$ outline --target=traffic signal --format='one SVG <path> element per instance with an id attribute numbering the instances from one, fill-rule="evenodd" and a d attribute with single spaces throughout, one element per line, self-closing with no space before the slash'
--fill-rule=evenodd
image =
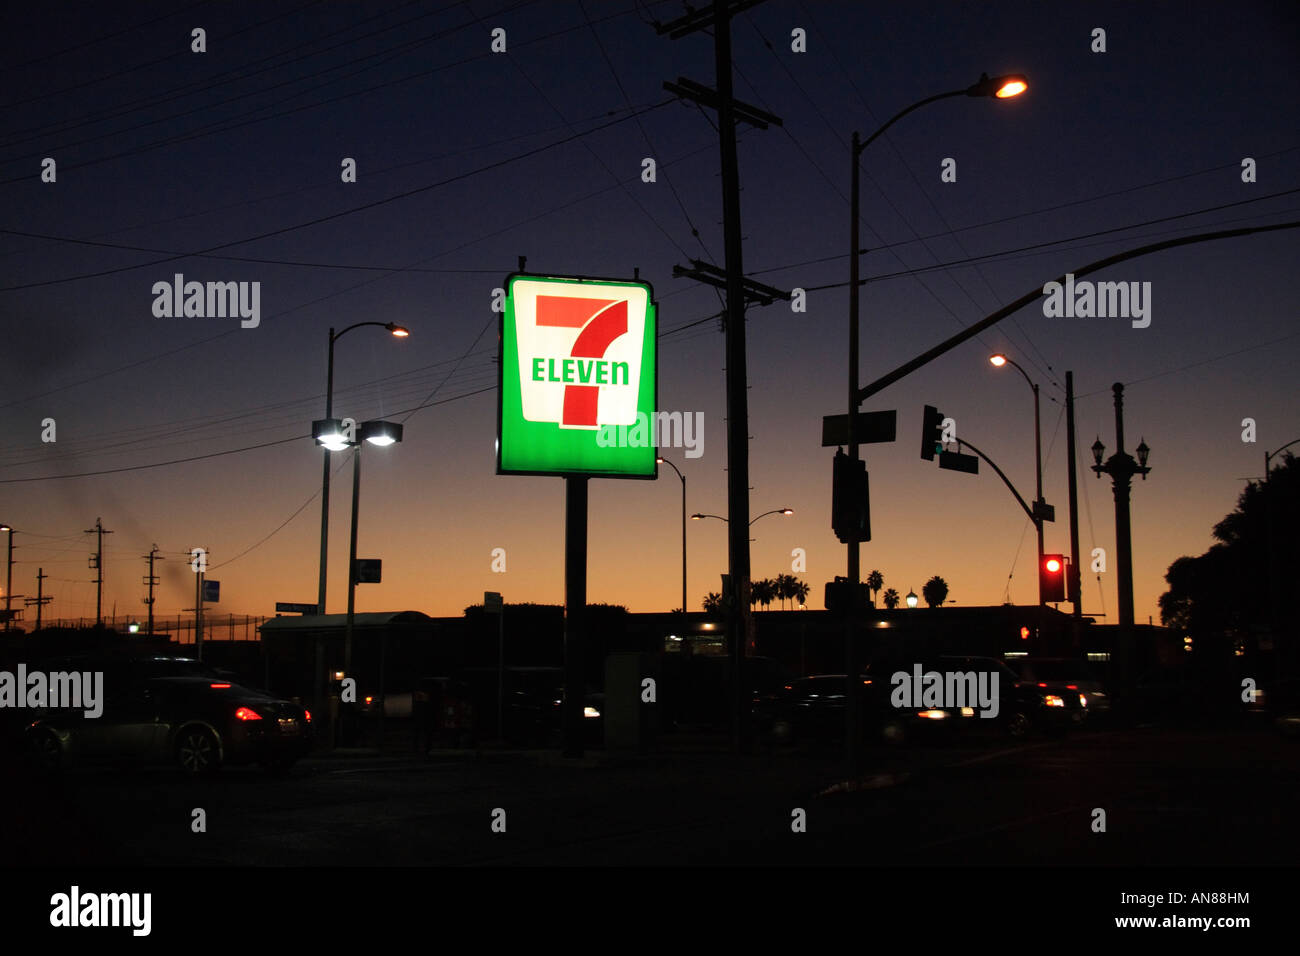
<path id="1" fill-rule="evenodd" d="M 930 461 L 934 460 L 935 453 L 942 450 L 942 423 L 945 416 L 933 406 L 925 405 L 923 411 L 921 458 Z"/>
<path id="2" fill-rule="evenodd" d="M 1020 629 L 1020 638 L 1023 640 L 1028 640 L 1031 634 L 1031 629 L 1027 626 L 1022 626 Z"/>
<path id="3" fill-rule="evenodd" d="M 854 459 L 838 451 L 833 459 L 832 527 L 839 541 L 846 543 L 851 541 L 866 542 L 871 540 L 868 477 L 864 461 Z"/>
<path id="4" fill-rule="evenodd" d="M 1045 602 L 1061 602 L 1065 600 L 1066 560 L 1062 554 L 1046 554 L 1042 557 L 1039 571 L 1041 600 Z"/>
<path id="5" fill-rule="evenodd" d="M 826 582 L 825 589 L 824 603 L 826 610 L 836 614 L 848 614 L 855 604 L 850 581 L 846 577 L 836 576 L 834 581 Z M 856 602 L 857 610 L 861 611 L 865 606 L 865 590 L 860 583 Z"/>

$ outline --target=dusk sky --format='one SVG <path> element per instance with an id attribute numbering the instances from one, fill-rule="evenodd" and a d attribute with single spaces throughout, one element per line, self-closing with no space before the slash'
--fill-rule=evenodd
<path id="1" fill-rule="evenodd" d="M 412 330 L 403 341 L 367 326 L 336 343 L 334 414 L 404 422 L 404 442 L 363 454 L 358 556 L 384 559 L 384 583 L 358 586 L 357 608 L 455 615 L 493 589 L 512 602 L 563 603 L 563 486 L 557 478 L 495 475 L 497 323 L 492 295 L 525 254 L 528 272 L 648 280 L 659 306 L 659 408 L 704 415 L 702 457 L 662 451 L 688 475 L 688 511 L 727 514 L 724 349 L 716 290 L 671 273 L 694 257 L 723 265 L 718 137 L 713 113 L 673 99 L 661 85 L 680 76 L 714 86 L 711 38 L 658 36 L 653 25 L 682 15 L 683 3 L 622 1 L 28 4 L 9 10 L 0 45 L 0 520 L 14 526 L 14 593 L 34 596 L 38 566 L 48 574 L 46 619 L 94 616 L 91 526 L 106 527 L 104 612 L 144 617 L 144 556 L 155 542 L 163 554 L 156 614 L 172 617 L 194 603 L 188 549 L 205 546 L 222 595 L 212 613 L 272 615 L 275 601 L 316 602 L 322 457 L 309 432 L 324 412 L 327 330 L 363 321 L 396 322 Z M 1300 219 L 1297 9 L 1294 4 L 822 3 L 770 0 L 734 20 L 735 96 L 783 118 L 784 127 L 740 128 L 739 153 L 745 273 L 775 287 L 810 289 L 803 314 L 782 302 L 747 310 L 752 514 L 790 507 L 753 525 L 752 575 L 790 573 L 792 548 L 806 549 L 810 608 L 822 608 L 822 584 L 845 571 L 845 549 L 830 530 L 831 448 L 820 447 L 822 416 L 846 411 L 850 143 L 916 100 L 998 74 L 1025 73 L 1030 89 L 1013 100 L 953 97 L 908 115 L 862 155 L 863 290 L 861 380 L 865 384 L 1046 281 L 1106 255 L 1172 236 Z M 996 475 L 947 472 L 919 458 L 922 405 L 936 405 L 1032 499 L 1034 487 L 1033 398 L 1020 373 L 987 362 L 1003 350 L 1041 384 L 1044 495 L 1057 509 L 1045 550 L 1069 553 L 1064 372 L 1075 373 L 1084 611 L 1117 622 L 1112 483 L 1091 473 L 1093 439 L 1116 450 L 1111 383 L 1124 382 L 1127 451 L 1146 439 L 1152 472 L 1132 494 L 1136 621 L 1156 620 L 1168 564 L 1210 546 L 1212 529 L 1273 450 L 1300 436 L 1295 230 L 1168 250 L 1109 268 L 1090 279 L 1150 284 L 1150 326 L 1122 317 L 1046 317 L 1039 301 L 870 399 L 864 409 L 898 409 L 898 441 L 866 446 L 874 530 L 861 561 L 902 594 L 941 574 L 958 605 L 1035 604 L 1034 528 Z M 588 599 L 657 612 L 680 604 L 680 482 L 665 466 L 656 481 L 592 480 Z M 242 329 L 239 318 L 155 316 L 153 287 L 180 272 L 187 281 L 260 282 L 260 324 Z M 719 585 L 727 560 L 725 524 L 698 520 L 688 528 L 690 610 Z M 345 610 L 351 461 L 334 454 L 328 611 Z M 1092 548 L 1106 549 L 1107 573 L 1088 572 Z M 206 53 L 191 52 L 193 29 L 206 30 Z M 657 181 L 642 182 L 643 158 L 657 161 Z M 956 159 L 956 182 L 940 181 L 944 159 Z M 356 160 L 356 183 L 342 182 L 343 159 Z M 493 29 L 505 29 L 506 52 L 491 52 Z M 494 548 L 505 548 L 506 573 L 492 572 Z M 56 420 L 56 442 L 42 442 L 43 419 Z M 41 181 L 44 158 L 56 160 L 56 181 Z M 806 31 L 806 52 L 791 51 L 793 30 Z"/>

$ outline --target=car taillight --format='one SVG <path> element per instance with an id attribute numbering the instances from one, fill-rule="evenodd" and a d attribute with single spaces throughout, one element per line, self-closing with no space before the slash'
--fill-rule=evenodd
<path id="1" fill-rule="evenodd" d="M 1081 693 L 1079 696 L 1080 706 L 1085 708 L 1088 706 L 1087 699 L 1085 695 Z"/>
<path id="2" fill-rule="evenodd" d="M 210 683 L 210 689 L 229 689 L 233 686 L 229 683 Z"/>
<path id="3" fill-rule="evenodd" d="M 242 721 L 261 720 L 261 715 L 249 708 L 240 706 L 235 713 L 235 718 Z"/>
<path id="4" fill-rule="evenodd" d="M 1065 706 L 1063 698 L 1057 695 L 1045 695 L 1044 700 L 1045 705 L 1051 707 L 1063 707 Z"/>
<path id="5" fill-rule="evenodd" d="M 306 721 L 310 723 L 312 720 L 311 712 L 308 710 L 304 710 Z"/>
<path id="6" fill-rule="evenodd" d="M 939 709 L 929 709 L 918 712 L 918 716 L 929 719 L 939 720 L 947 718 L 948 715 L 946 711 Z"/>

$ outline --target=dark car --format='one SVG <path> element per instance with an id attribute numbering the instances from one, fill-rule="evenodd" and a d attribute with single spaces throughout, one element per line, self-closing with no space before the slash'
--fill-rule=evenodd
<path id="1" fill-rule="evenodd" d="M 1090 720 L 1106 716 L 1110 709 L 1110 699 L 1103 684 L 1102 675 L 1092 662 L 1079 658 L 1026 657 L 1006 661 L 1021 681 L 1062 696 L 1072 695 L 1080 698 L 1083 710 Z"/>
<path id="2" fill-rule="evenodd" d="M 791 740 L 798 744 L 834 743 L 842 741 L 846 725 L 847 682 L 844 674 L 812 675 L 785 684 L 784 693 L 765 703 L 775 714 L 771 722 L 775 738 L 779 741 Z M 893 707 L 890 698 L 889 675 L 869 672 L 860 675 L 859 714 L 862 740 L 869 744 L 897 745 L 907 741 L 944 739 L 951 731 L 957 715 L 950 710 L 934 707 Z"/>
<path id="3" fill-rule="evenodd" d="M 67 659 L 51 664 L 49 669 L 103 672 L 102 714 L 92 719 L 79 710 L 49 710 L 38 712 L 26 729 L 25 738 L 43 768 L 58 770 L 79 759 L 113 759 L 134 762 L 173 762 L 190 776 L 214 772 L 222 766 L 257 762 L 272 770 L 285 771 L 309 750 L 311 739 L 311 714 L 299 705 L 236 683 L 199 661 L 185 658 L 152 657 L 104 659 Z"/>
<path id="4" fill-rule="evenodd" d="M 565 675 L 563 668 L 544 666 L 506 667 L 504 674 L 504 698 L 502 705 L 503 740 L 516 746 L 535 747 L 558 746 L 561 741 Z M 497 727 L 497 689 L 498 673 L 495 668 L 466 668 L 460 672 L 460 680 L 469 689 L 480 737 Z M 603 693 L 584 691 L 583 723 L 584 743 L 597 747 L 604 741 L 603 708 Z"/>
<path id="5" fill-rule="evenodd" d="M 966 655 L 947 655 L 934 658 L 935 669 L 941 672 L 972 672 L 996 683 L 998 696 L 998 714 L 991 722 L 999 729 L 1015 737 L 1023 737 L 1036 730 L 1053 735 L 1062 735 L 1082 721 L 1086 712 L 1084 700 L 1078 691 L 1061 690 L 1024 680 L 1004 662 L 990 657 Z M 974 728 L 985 723 L 984 719 L 963 721 L 964 725 Z"/>

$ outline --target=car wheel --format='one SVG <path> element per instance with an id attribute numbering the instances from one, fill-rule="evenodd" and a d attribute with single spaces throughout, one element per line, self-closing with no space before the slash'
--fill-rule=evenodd
<path id="1" fill-rule="evenodd" d="M 198 776 L 212 773 L 220 768 L 221 760 L 219 744 L 213 733 L 206 728 L 195 726 L 184 729 L 178 739 L 176 750 L 177 761 L 182 770 L 190 776 Z"/>
<path id="2" fill-rule="evenodd" d="M 53 773 L 61 770 L 65 762 L 62 744 L 52 730 L 42 729 L 32 741 L 32 754 L 38 767 L 45 772 Z"/>
<path id="3" fill-rule="evenodd" d="M 900 745 L 906 742 L 907 734 L 906 724 L 902 720 L 896 719 L 890 719 L 885 722 L 881 730 L 881 737 L 884 742 L 890 745 Z"/>
<path id="4" fill-rule="evenodd" d="M 1012 737 L 1021 738 L 1026 737 L 1029 733 L 1032 726 L 1032 722 L 1029 716 L 1021 710 L 1012 714 L 1008 721 L 1008 731 Z"/>

